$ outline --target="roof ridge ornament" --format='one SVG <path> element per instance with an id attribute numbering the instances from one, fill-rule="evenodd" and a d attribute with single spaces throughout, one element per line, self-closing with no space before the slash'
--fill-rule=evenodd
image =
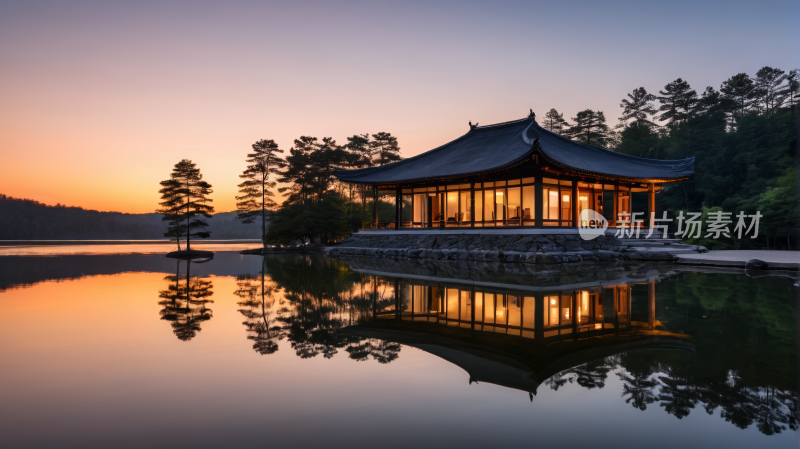
<path id="1" fill-rule="evenodd" d="M 530 111 L 528 118 L 531 119 L 531 118 L 535 120 L 535 114 L 531 108 Z"/>
<path id="2" fill-rule="evenodd" d="M 477 123 L 477 122 L 473 125 L 471 121 L 469 121 L 470 130 L 472 130 L 476 128 L 477 126 L 478 128 L 479 123 Z"/>

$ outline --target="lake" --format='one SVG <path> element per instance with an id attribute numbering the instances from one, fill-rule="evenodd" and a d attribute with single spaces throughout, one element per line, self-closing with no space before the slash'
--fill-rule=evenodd
<path id="1" fill-rule="evenodd" d="M 0 446 L 9 448 L 70 447 L 495 447 L 506 444 L 542 447 L 798 447 L 798 280 L 774 271 L 755 277 L 741 273 L 661 264 L 605 265 L 555 268 L 514 265 L 369 259 L 333 260 L 320 254 L 240 255 L 237 247 L 219 245 L 214 259 L 201 264 L 164 258 L 160 248 L 129 249 L 106 245 L 50 248 L 0 250 Z"/>

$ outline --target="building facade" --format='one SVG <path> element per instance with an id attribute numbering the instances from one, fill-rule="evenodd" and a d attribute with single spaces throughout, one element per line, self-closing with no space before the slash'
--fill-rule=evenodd
<path id="1" fill-rule="evenodd" d="M 366 229 L 406 229 L 440 227 L 494 228 L 499 227 L 578 227 L 582 209 L 590 209 L 602 215 L 611 227 L 629 225 L 631 212 L 639 212 L 638 226 L 647 227 L 652 213 L 656 211 L 655 192 L 666 184 L 686 179 L 693 174 L 694 158 L 678 160 L 658 160 L 639 158 L 575 142 L 542 128 L 532 113 L 525 119 L 485 126 L 470 125 L 470 131 L 453 141 L 422 154 L 391 164 L 363 169 L 337 171 L 336 176 L 340 181 L 369 186 L 375 198 L 394 197 L 396 208 L 393 222 L 379 222 L 375 206 Z"/>

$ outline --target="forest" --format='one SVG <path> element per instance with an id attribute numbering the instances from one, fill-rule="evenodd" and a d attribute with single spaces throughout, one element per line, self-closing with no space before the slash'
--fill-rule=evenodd
<path id="1" fill-rule="evenodd" d="M 635 89 L 619 102 L 622 111 L 618 124 L 608 125 L 603 111 L 583 110 L 569 120 L 555 109 L 550 109 L 540 121 L 543 127 L 583 144 L 602 147 L 638 157 L 661 159 L 695 158 L 695 174 L 691 179 L 668 186 L 658 193 L 657 204 L 675 218 L 680 211 L 703 212 L 703 218 L 715 211 L 753 214 L 760 210 L 759 236 L 756 240 L 727 238 L 719 240 L 699 239 L 690 241 L 713 249 L 750 248 L 796 249 L 800 247 L 797 167 L 798 96 L 800 92 L 800 71 L 763 67 L 753 76 L 741 72 L 723 81 L 718 90 L 710 85 L 699 93 L 680 77 L 653 94 L 641 87 Z M 304 136 L 296 140 L 286 160 L 287 168 L 279 172 L 277 180 L 287 185 L 281 190 L 290 194 L 273 215 L 273 222 L 267 234 L 267 241 L 278 243 L 299 239 L 317 239 L 322 243 L 338 241 L 372 219 L 371 192 L 337 182 L 333 175 L 335 168 L 361 168 L 381 165 L 401 159 L 396 138 L 387 146 L 384 132 L 377 135 L 356 135 L 348 138 L 348 144 L 338 145 L 330 138 L 318 139 Z M 379 221 L 393 221 L 394 207 L 393 198 L 379 201 Z"/>

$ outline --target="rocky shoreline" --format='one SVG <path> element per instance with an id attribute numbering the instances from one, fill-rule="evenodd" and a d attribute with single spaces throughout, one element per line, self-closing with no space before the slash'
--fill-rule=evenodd
<path id="1" fill-rule="evenodd" d="M 513 263 L 538 264 L 557 264 L 622 260 L 673 261 L 676 257 L 667 250 L 633 248 L 622 239 L 610 235 L 600 236 L 593 240 L 583 240 L 577 234 L 506 235 L 476 234 L 441 235 L 354 235 L 330 250 L 327 254 L 332 257 L 369 257 L 447 260 L 466 260 Z"/>

